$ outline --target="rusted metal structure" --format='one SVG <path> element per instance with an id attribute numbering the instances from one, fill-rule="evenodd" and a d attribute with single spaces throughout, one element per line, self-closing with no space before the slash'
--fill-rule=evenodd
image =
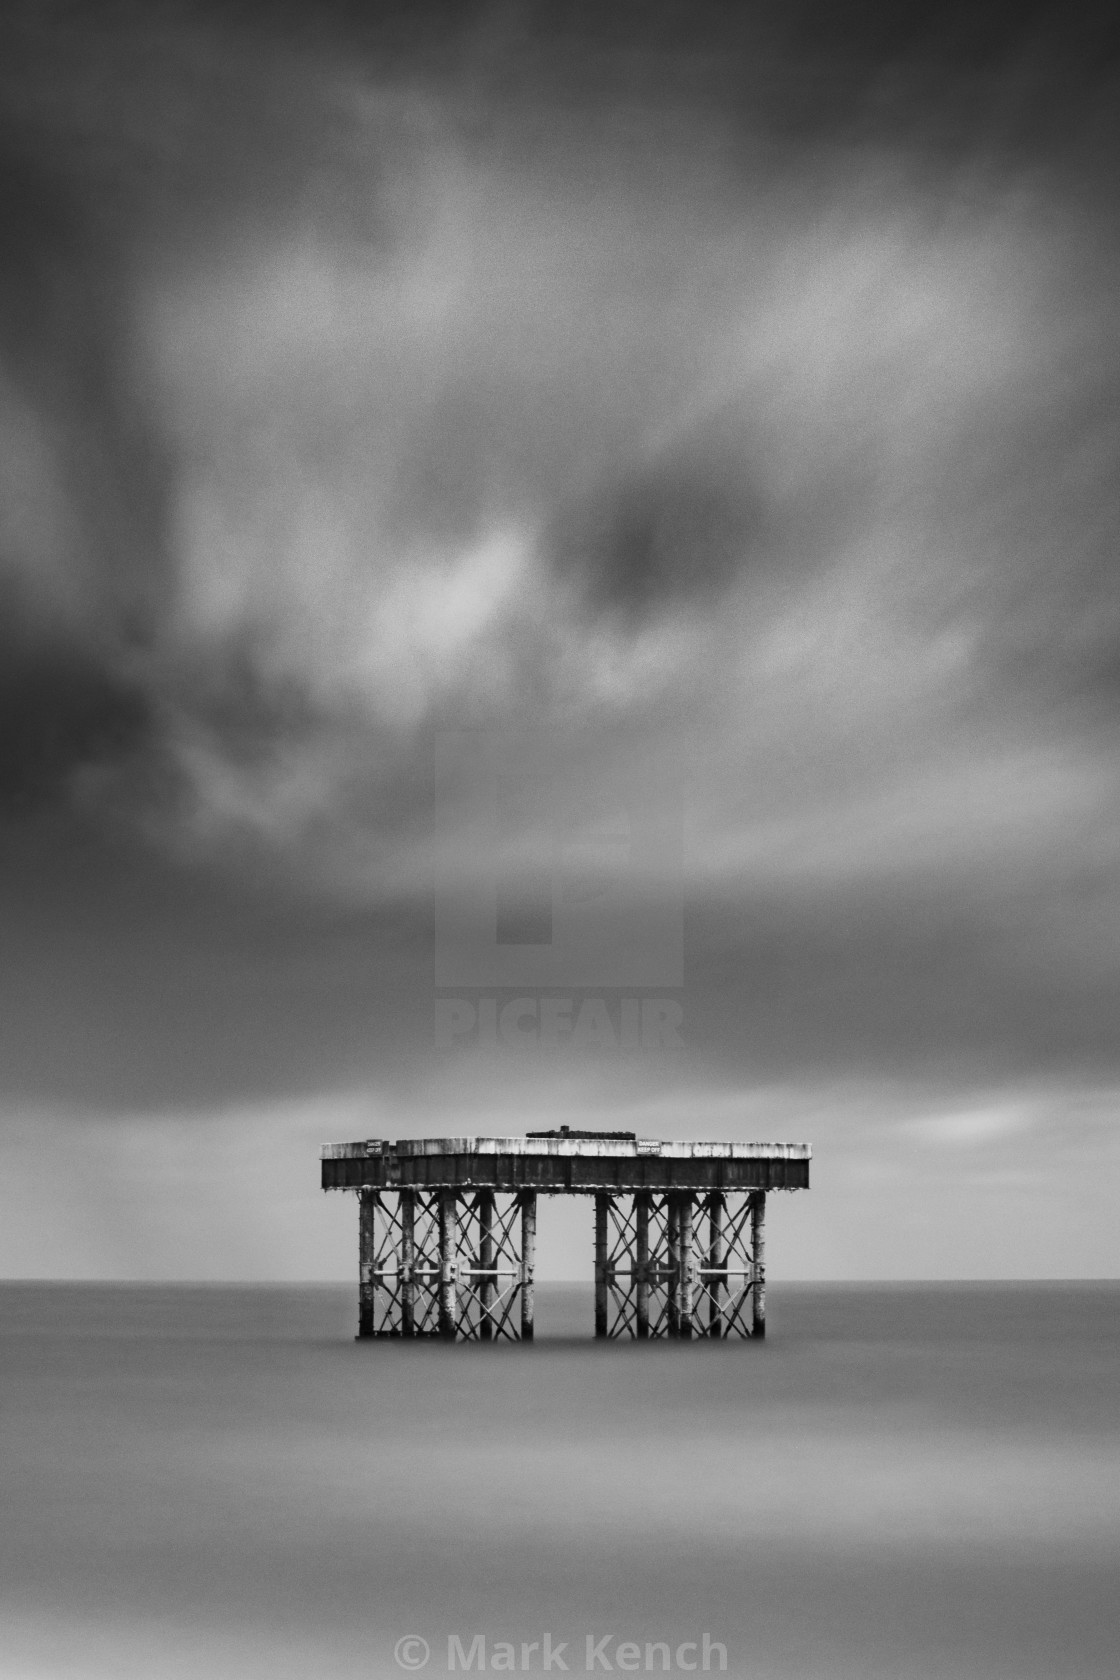
<path id="1" fill-rule="evenodd" d="M 359 1336 L 533 1340 L 537 1197 L 543 1195 L 586 1195 L 594 1199 L 595 1335 L 604 1338 L 765 1336 L 764 1224 L 767 1192 L 809 1188 L 810 1145 L 661 1142 L 626 1134 L 562 1130 L 516 1137 L 374 1140 L 326 1145 L 322 1153 L 322 1187 L 356 1192 L 359 1204 Z"/>

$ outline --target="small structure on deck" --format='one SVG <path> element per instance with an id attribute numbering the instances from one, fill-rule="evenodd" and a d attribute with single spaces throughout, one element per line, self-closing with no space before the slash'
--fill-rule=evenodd
<path id="1" fill-rule="evenodd" d="M 359 1336 L 533 1340 L 537 1197 L 543 1195 L 586 1195 L 594 1198 L 595 1335 L 602 1338 L 765 1336 L 764 1224 L 767 1192 L 809 1188 L 810 1145 L 660 1142 L 621 1132 L 583 1132 L 566 1128 L 519 1137 L 376 1140 L 326 1145 L 322 1152 L 322 1188 L 357 1192 L 359 1203 Z"/>

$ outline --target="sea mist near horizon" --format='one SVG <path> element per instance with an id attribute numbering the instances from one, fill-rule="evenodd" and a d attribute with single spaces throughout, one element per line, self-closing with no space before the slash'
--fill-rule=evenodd
<path id="1" fill-rule="evenodd" d="M 428 1649 L 427 1676 L 446 1674 L 459 1649 L 491 1670 L 545 1671 L 546 1634 L 553 1672 L 687 1672 L 723 1672 L 759 1680 L 1111 1677 L 1120 1645 L 1120 1475 L 1120 1283 L 773 1287 L 766 1344 L 594 1344 L 590 1286 L 541 1286 L 535 1347 L 354 1342 L 356 1289 L 12 1284 L 0 1288 L 4 1451 L 0 1479 L 4 1558 L 0 1674 L 16 1677 L 226 1677 L 399 1676 Z"/>

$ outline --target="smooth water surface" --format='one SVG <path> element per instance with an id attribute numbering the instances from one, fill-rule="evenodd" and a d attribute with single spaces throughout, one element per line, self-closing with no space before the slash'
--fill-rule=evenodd
<path id="1" fill-rule="evenodd" d="M 1120 1284 L 773 1288 L 766 1344 L 594 1344 L 589 1288 L 541 1288 L 535 1347 L 356 1344 L 354 1290 L 8 1285 L 1 1288 L 0 1673 L 6 1677 L 399 1676 L 396 1641 L 421 1635 L 432 1650 L 426 1674 L 448 1673 L 448 1637 L 485 1636 L 487 1665 L 516 1659 L 547 1632 L 571 1673 L 586 1673 L 588 1634 L 619 1673 L 618 1642 L 635 1642 L 638 1670 L 685 1672 L 711 1639 L 710 1669 L 763 1680 L 877 1680 L 881 1677 L 1114 1677 L 1120 1648 Z"/>

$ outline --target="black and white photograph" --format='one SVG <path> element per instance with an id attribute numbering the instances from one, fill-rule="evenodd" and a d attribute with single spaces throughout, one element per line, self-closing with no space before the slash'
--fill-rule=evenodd
<path id="1" fill-rule="evenodd" d="M 728 1676 L 728 1680 L 1116 1680 L 1120 1625 L 1120 18 L 1086 0 L 3 0 L 0 4 L 0 1680 L 438 1680 L 451 1674 Z"/>

